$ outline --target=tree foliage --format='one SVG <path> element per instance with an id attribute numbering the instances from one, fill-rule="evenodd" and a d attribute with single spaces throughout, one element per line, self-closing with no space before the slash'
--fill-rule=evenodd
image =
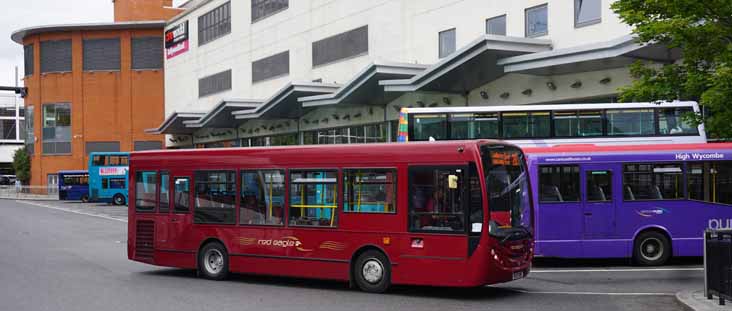
<path id="1" fill-rule="evenodd" d="M 30 179 L 30 174 L 31 164 L 30 157 L 25 147 L 16 150 L 13 156 L 13 166 L 17 179 L 26 184 Z"/>
<path id="2" fill-rule="evenodd" d="M 630 71 L 635 80 L 631 85 L 621 89 L 620 101 L 652 101 L 691 100 L 698 101 L 707 111 L 703 119 L 697 115 L 696 122 L 704 121 L 708 133 L 711 137 L 722 138 L 732 138 L 732 0 L 619 0 L 611 6 L 624 22 L 632 26 L 640 41 L 647 43 L 659 43 L 682 51 L 683 58 L 677 62 L 660 66 L 638 62 L 631 66 Z"/>

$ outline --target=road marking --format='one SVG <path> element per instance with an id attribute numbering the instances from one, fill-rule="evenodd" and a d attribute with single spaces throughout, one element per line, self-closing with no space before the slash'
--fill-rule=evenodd
<path id="1" fill-rule="evenodd" d="M 71 213 L 83 215 L 100 218 L 110 220 L 122 222 L 127 223 L 128 221 L 124 219 L 121 219 L 103 215 L 88 213 L 65 208 L 58 207 L 42 203 L 35 202 L 31 201 L 16 200 L 15 202 L 22 203 L 35 206 L 62 211 Z"/>
<path id="2" fill-rule="evenodd" d="M 594 295 L 617 296 L 675 296 L 675 293 L 663 293 L 641 292 L 620 293 L 604 292 L 574 292 L 552 291 L 535 291 L 516 289 L 509 289 L 510 290 L 527 294 L 538 294 L 561 295 Z"/>
<path id="3" fill-rule="evenodd" d="M 530 273 L 567 273 L 590 272 L 644 272 L 667 271 L 703 271 L 703 268 L 651 268 L 645 269 L 641 268 L 629 269 L 541 269 L 531 270 Z"/>

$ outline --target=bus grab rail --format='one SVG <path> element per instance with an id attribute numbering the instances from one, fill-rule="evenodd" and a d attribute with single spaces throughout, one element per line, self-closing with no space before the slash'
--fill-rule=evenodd
<path id="1" fill-rule="evenodd" d="M 713 299 L 713 295 L 719 296 L 719 305 L 725 305 L 725 300 L 732 300 L 732 229 L 720 230 L 706 229 L 704 233 L 704 269 L 705 281 L 704 293 L 708 300 Z"/>

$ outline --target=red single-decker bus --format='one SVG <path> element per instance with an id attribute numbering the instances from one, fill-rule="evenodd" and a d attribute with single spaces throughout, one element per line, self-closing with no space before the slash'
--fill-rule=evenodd
<path id="1" fill-rule="evenodd" d="M 128 258 L 149 264 L 199 270 L 199 275 L 211 279 L 224 279 L 229 272 L 328 279 L 348 281 L 367 292 L 383 292 L 392 284 L 470 287 L 509 281 L 527 276 L 533 255 L 533 214 L 528 176 L 523 154 L 517 147 L 497 141 L 480 140 L 398 144 L 386 144 L 152 151 L 132 153 L 130 159 Z"/>

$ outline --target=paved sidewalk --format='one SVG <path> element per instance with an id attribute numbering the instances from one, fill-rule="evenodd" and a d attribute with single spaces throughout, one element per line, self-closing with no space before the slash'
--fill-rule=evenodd
<path id="1" fill-rule="evenodd" d="M 726 301 L 726 305 L 722 306 L 719 305 L 719 297 L 715 296 L 714 295 L 714 299 L 710 300 L 705 297 L 703 290 L 689 290 L 676 293 L 676 298 L 681 302 L 686 305 L 689 309 L 697 311 L 721 311 L 732 310 L 732 301 Z"/>

